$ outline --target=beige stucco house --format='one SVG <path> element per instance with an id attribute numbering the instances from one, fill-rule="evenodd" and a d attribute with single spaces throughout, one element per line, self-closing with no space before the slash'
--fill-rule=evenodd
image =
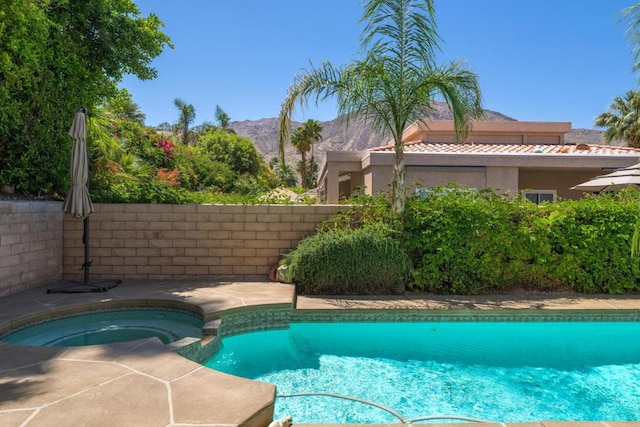
<path id="1" fill-rule="evenodd" d="M 522 191 L 532 201 L 551 200 L 557 197 L 574 199 L 582 197 L 583 193 L 570 189 L 575 185 L 612 170 L 638 163 L 640 159 L 640 149 L 624 147 L 565 143 L 565 136 L 571 129 L 570 122 L 479 121 L 473 123 L 473 130 L 465 143 L 455 143 L 452 120 L 417 122 L 408 127 L 403 134 L 407 187 L 424 188 L 453 183 L 476 189 L 491 188 L 502 193 L 517 194 Z M 320 170 L 318 182 L 319 193 L 328 203 L 334 203 L 358 190 L 367 194 L 374 195 L 388 190 L 393 177 L 394 150 L 392 142 L 387 145 L 363 151 L 328 151 Z"/>

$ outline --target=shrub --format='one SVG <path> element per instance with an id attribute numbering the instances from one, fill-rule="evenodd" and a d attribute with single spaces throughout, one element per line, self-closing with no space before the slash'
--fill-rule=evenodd
<path id="1" fill-rule="evenodd" d="M 336 229 L 316 234 L 303 240 L 296 249 L 285 258 L 285 263 L 289 268 L 289 277 L 297 286 L 299 292 L 305 294 L 342 294 L 346 295 L 383 294 L 397 293 L 403 290 L 409 274 L 411 263 L 397 241 L 372 228 L 365 228 L 353 230 L 342 230 Z"/>
<path id="2" fill-rule="evenodd" d="M 476 193 L 447 188 L 433 190 L 427 197 L 412 197 L 408 199 L 401 227 L 396 227 L 389 214 L 390 208 L 385 201 L 368 201 L 326 222 L 320 230 L 348 230 L 366 227 L 386 228 L 385 235 L 396 237 L 413 263 L 410 286 L 413 290 L 449 294 L 474 294 L 529 289 L 540 291 L 568 289 L 584 293 L 619 293 L 640 291 L 640 261 L 630 256 L 630 241 L 638 215 L 639 191 L 623 191 L 612 194 L 589 197 L 576 201 L 568 200 L 538 205 L 525 201 L 518 197 L 512 199 L 489 192 Z"/>
<path id="3" fill-rule="evenodd" d="M 556 206 L 540 219 L 548 231 L 548 239 L 551 249 L 552 261 L 549 266 L 549 276 L 579 292 L 590 293 L 620 293 L 639 290 L 640 267 L 637 259 L 630 257 L 630 242 L 634 227 L 638 217 L 638 208 L 637 201 L 621 201 L 611 197 L 604 196 L 575 201 L 566 201 Z"/>
<path id="4" fill-rule="evenodd" d="M 518 202 L 488 192 L 479 194 L 467 192 L 448 191 L 433 195 L 425 199 L 418 197 L 409 199 L 405 213 L 403 238 L 404 244 L 414 263 L 412 288 L 440 293 L 469 294 L 483 293 L 489 290 L 500 290 L 516 285 L 525 285 L 537 280 L 538 260 L 541 250 L 538 246 L 540 242 L 532 236 L 532 229 L 529 219 L 536 206 L 530 203 Z"/>

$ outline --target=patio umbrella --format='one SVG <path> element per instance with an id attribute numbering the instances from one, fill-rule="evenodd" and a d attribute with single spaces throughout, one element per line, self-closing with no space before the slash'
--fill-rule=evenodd
<path id="1" fill-rule="evenodd" d="M 82 266 L 84 273 L 84 282 L 73 281 L 68 285 L 59 288 L 47 289 L 47 293 L 60 292 L 68 293 L 91 292 L 103 292 L 116 286 L 122 281 L 116 280 L 89 282 L 89 269 L 92 262 L 89 258 L 89 216 L 94 210 L 88 187 L 89 175 L 89 161 L 86 142 L 87 130 L 86 109 L 83 107 L 75 114 L 72 125 L 68 133 L 73 138 L 73 145 L 71 153 L 70 168 L 71 185 L 63 205 L 63 211 L 74 218 L 83 219 L 84 262 Z"/>
<path id="2" fill-rule="evenodd" d="M 63 211 L 67 214 L 80 219 L 86 218 L 94 211 L 88 188 L 89 169 L 86 139 L 87 133 L 86 110 L 82 107 L 74 116 L 73 123 L 69 131 L 69 135 L 73 138 L 73 146 L 71 154 L 70 166 L 71 186 L 63 204 Z"/>
<path id="3" fill-rule="evenodd" d="M 571 189 L 588 192 L 612 191 L 617 190 L 631 186 L 640 186 L 640 163 L 624 168 L 620 169 L 605 175 L 601 175 L 594 178 L 581 184 L 571 187 Z"/>

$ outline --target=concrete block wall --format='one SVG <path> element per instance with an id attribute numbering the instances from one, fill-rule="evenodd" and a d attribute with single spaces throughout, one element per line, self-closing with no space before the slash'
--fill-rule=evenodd
<path id="1" fill-rule="evenodd" d="M 90 279 L 179 279 L 233 276 L 265 276 L 281 255 L 294 248 L 303 237 L 315 233 L 321 223 L 335 214 L 350 207 L 341 205 L 171 205 L 137 204 L 94 204 L 95 211 L 89 218 L 89 238 L 91 266 Z M 84 262 L 83 221 L 64 216 L 64 279 L 82 279 L 83 273 L 79 269 Z"/>
<path id="2" fill-rule="evenodd" d="M 63 275 L 63 215 L 61 202 L 25 201 L 0 201 L 0 296 L 16 292 L 32 287 L 61 280 Z"/>

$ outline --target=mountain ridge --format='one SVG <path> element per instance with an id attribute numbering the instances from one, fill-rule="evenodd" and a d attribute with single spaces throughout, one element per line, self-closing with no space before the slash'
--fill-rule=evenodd
<path id="1" fill-rule="evenodd" d="M 364 150 L 384 145 L 391 139 L 386 135 L 377 133 L 360 119 L 352 119 L 347 125 L 345 115 L 332 120 L 319 122 L 323 128 L 322 135 L 322 140 L 314 145 L 314 156 L 320 164 L 326 151 L 351 151 Z M 264 118 L 257 120 L 231 121 L 228 126 L 238 134 L 253 141 L 256 148 L 263 156 L 267 162 L 272 158 L 278 155 L 278 118 Z M 565 137 L 565 142 L 571 144 L 583 143 L 598 145 L 609 145 L 604 142 L 603 131 L 592 129 L 577 128 L 570 131 Z M 434 120 L 453 120 L 451 112 L 444 103 L 434 103 L 433 109 L 427 117 Z M 502 113 L 490 110 L 484 110 L 485 114 L 484 120 L 493 121 L 519 121 Z M 299 155 L 290 143 L 285 148 L 285 157 L 288 163 L 293 164 L 299 159 Z M 619 141 L 614 141 L 611 145 L 621 146 L 626 145 Z M 301 123 L 292 121 L 292 128 L 298 127 Z"/>

